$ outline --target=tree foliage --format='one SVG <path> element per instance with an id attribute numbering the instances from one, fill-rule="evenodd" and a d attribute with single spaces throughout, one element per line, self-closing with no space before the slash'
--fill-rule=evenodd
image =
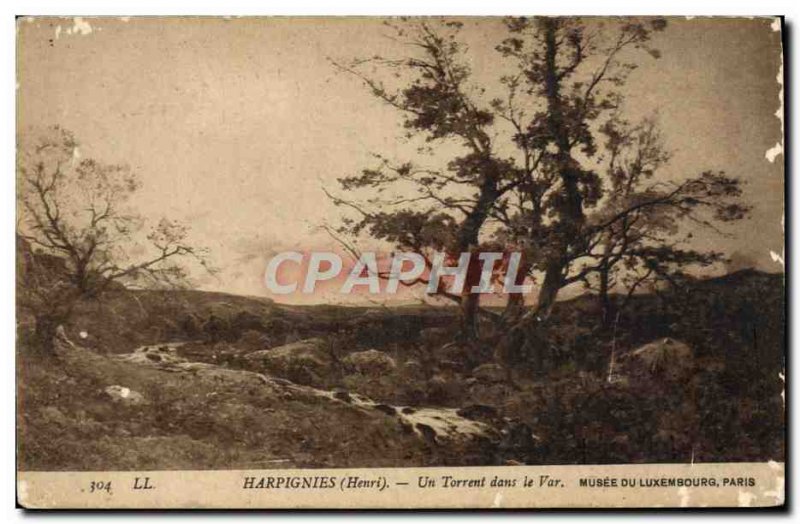
<path id="1" fill-rule="evenodd" d="M 624 119 L 625 84 L 641 60 L 660 58 L 660 52 L 652 46 L 652 36 L 667 27 L 660 17 L 610 21 L 552 17 L 506 19 L 506 35 L 495 47 L 505 71 L 493 85 L 478 85 L 469 66 L 469 53 L 460 36 L 461 23 L 448 20 L 407 20 L 391 25 L 392 37 L 412 51 L 404 58 L 373 57 L 335 66 L 361 80 L 378 99 L 399 111 L 408 138 L 424 140 L 417 159 L 396 161 L 376 154 L 376 165 L 340 179 L 341 193 L 330 198 L 356 212 L 345 219 L 338 233 L 364 235 L 388 242 L 400 250 L 466 252 L 501 250 L 522 252 L 525 275 L 539 285 L 536 305 L 525 310 L 520 296 L 509 296 L 509 312 L 500 319 L 509 323 L 509 332 L 520 331 L 530 340 L 530 329 L 545 322 L 561 288 L 578 283 L 594 288 L 627 286 L 635 291 L 641 279 L 667 278 L 694 264 L 708 265 L 722 259 L 720 254 L 692 250 L 681 236 L 688 225 L 716 229 L 719 223 L 744 218 L 748 209 L 740 203 L 740 180 L 710 169 L 672 181 L 659 175 L 670 160 L 654 117 L 632 124 Z M 458 298 L 466 317 L 475 314 L 479 296 L 468 292 Z"/>

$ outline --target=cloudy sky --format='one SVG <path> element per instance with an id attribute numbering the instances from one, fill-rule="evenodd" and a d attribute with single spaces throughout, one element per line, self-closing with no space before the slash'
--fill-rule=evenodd
<path id="1" fill-rule="evenodd" d="M 332 248 L 332 242 L 318 227 L 335 221 L 342 211 L 331 204 L 321 188 L 335 188 L 335 179 L 373 165 L 372 152 L 403 160 L 412 155 L 411 145 L 397 143 L 401 130 L 397 113 L 374 100 L 353 77 L 337 72 L 328 61 L 375 55 L 401 56 L 405 49 L 389 39 L 380 19 L 291 19 L 37 18 L 18 21 L 18 130 L 22 132 L 57 123 L 71 130 L 82 143 L 81 154 L 116 163 L 128 163 L 145 183 L 134 204 L 146 215 L 175 217 L 189 223 L 196 241 L 211 248 L 220 276 L 202 281 L 202 287 L 252 295 L 268 294 L 262 279 L 267 260 L 279 250 Z M 676 181 L 706 169 L 720 169 L 746 180 L 746 198 L 754 209 L 752 218 L 726 230 L 728 237 L 700 233 L 694 241 L 733 256 L 738 265 L 754 265 L 762 270 L 781 271 L 769 252 L 782 253 L 783 156 L 768 161 L 766 153 L 782 140 L 780 121 L 774 116 L 779 107 L 780 36 L 770 19 L 675 19 L 652 42 L 662 52 L 662 59 L 642 59 L 626 88 L 628 114 L 634 118 L 657 112 L 673 160 L 662 176 Z M 479 81 L 490 81 L 497 77 L 497 55 L 492 46 L 503 37 L 502 23 L 497 19 L 469 19 L 464 29 L 471 65 Z"/>

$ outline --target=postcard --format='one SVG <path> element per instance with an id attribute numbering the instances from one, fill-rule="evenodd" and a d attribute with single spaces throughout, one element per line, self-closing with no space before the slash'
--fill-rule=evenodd
<path id="1" fill-rule="evenodd" d="M 16 293 L 17 501 L 27 509 L 419 509 L 775 507 L 784 505 L 786 444 L 785 355 L 783 20 L 777 17 L 22 17 L 17 19 Z"/>

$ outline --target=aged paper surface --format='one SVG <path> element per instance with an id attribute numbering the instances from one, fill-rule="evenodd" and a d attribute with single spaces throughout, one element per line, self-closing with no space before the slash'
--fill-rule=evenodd
<path id="1" fill-rule="evenodd" d="M 17 20 L 17 497 L 25 508 L 588 508 L 771 507 L 784 505 L 785 397 L 784 196 L 782 22 L 779 18 L 535 17 L 358 18 L 22 17 Z"/>

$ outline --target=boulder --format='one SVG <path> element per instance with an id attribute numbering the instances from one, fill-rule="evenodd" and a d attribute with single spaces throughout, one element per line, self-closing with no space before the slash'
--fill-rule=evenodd
<path id="1" fill-rule="evenodd" d="M 494 363 L 486 363 L 474 368 L 471 373 L 472 375 L 477 381 L 485 383 L 498 383 L 506 381 L 507 377 L 506 370 L 501 365 Z"/>
<path id="2" fill-rule="evenodd" d="M 667 337 L 649 343 L 625 354 L 620 359 L 623 376 L 633 379 L 647 380 L 653 377 L 657 377 L 672 381 L 685 379 L 691 375 L 695 366 L 693 350 L 686 343 Z"/>
<path id="3" fill-rule="evenodd" d="M 376 404 L 372 406 L 372 408 L 391 416 L 397 415 L 397 411 L 395 407 L 389 405 L 383 404 Z"/>
<path id="4" fill-rule="evenodd" d="M 309 385 L 319 384 L 322 378 L 330 373 L 333 363 L 333 359 L 327 350 L 325 341 L 320 338 L 311 338 L 265 350 L 255 351 L 244 356 L 245 363 L 250 367 L 259 371 L 267 372 L 300 384 Z"/>
<path id="5" fill-rule="evenodd" d="M 359 373 L 372 376 L 390 373 L 396 369 L 396 364 L 394 359 L 385 353 L 371 348 L 370 350 L 351 353 L 341 360 L 346 365 L 351 367 Z"/>
<path id="6" fill-rule="evenodd" d="M 118 403 L 124 405 L 132 406 L 145 404 L 146 400 L 142 394 L 129 388 L 118 385 L 113 385 L 105 388 L 104 392 L 114 403 Z"/>
<path id="7" fill-rule="evenodd" d="M 353 400 L 350 394 L 346 389 L 340 388 L 336 388 L 333 392 L 333 398 L 348 403 L 352 403 Z"/>

